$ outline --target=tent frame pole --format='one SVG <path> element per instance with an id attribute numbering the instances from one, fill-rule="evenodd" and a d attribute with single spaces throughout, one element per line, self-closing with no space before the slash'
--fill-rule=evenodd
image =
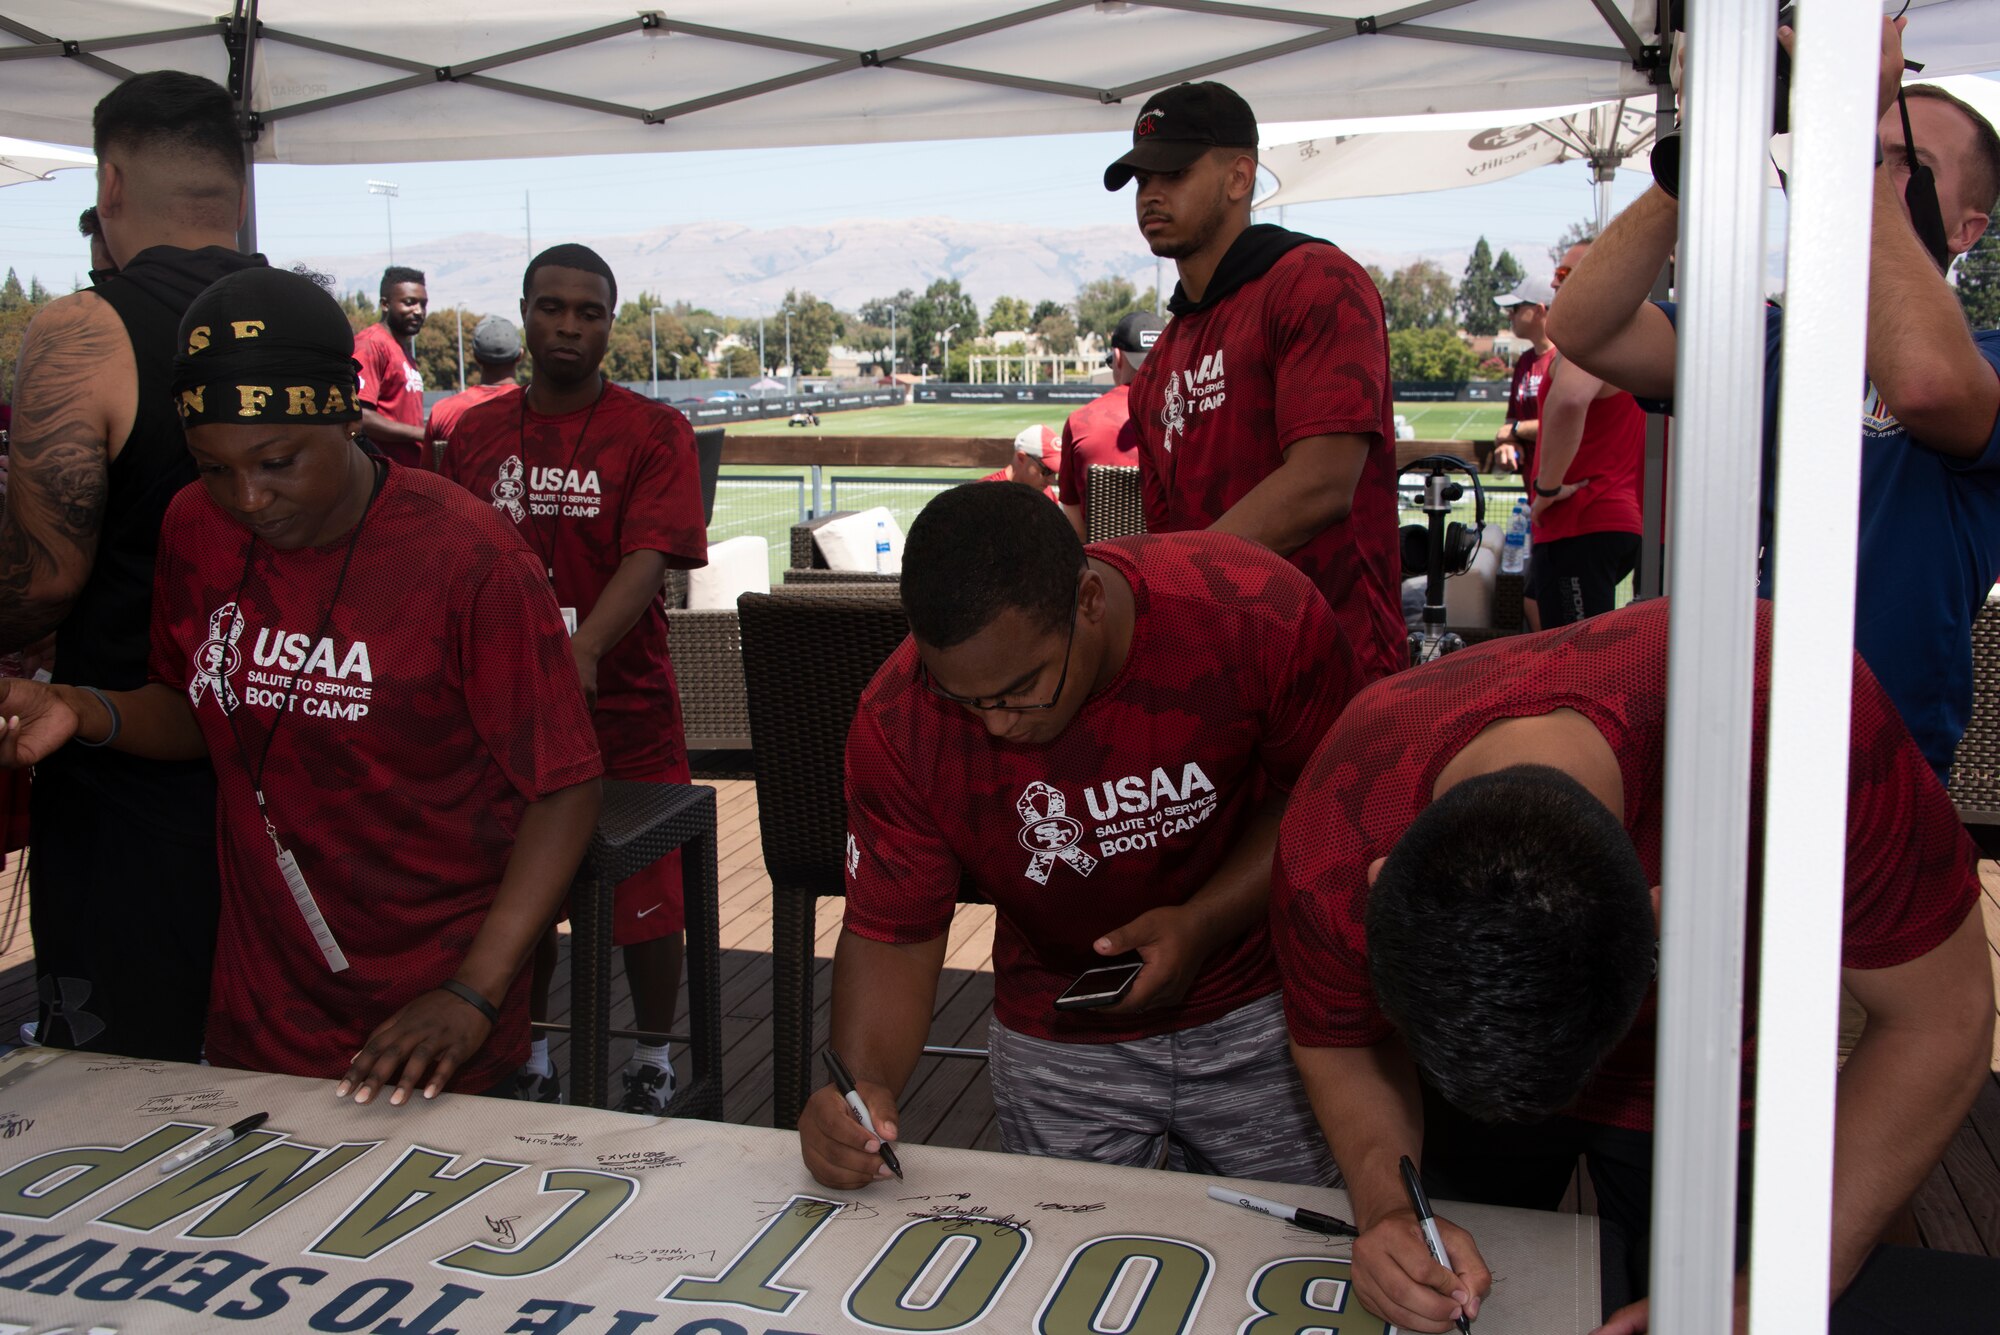
<path id="1" fill-rule="evenodd" d="M 1763 309 L 1766 136 L 1774 74 L 1769 0 L 1706 0 L 1690 10 L 1688 102 L 1678 248 L 1681 298 L 1675 395 L 1680 443 L 1673 460 L 1675 539 L 1669 552 L 1674 593 L 1670 617 L 1662 881 L 1675 889 L 1661 915 L 1655 1162 L 1651 1266 L 1652 1330 L 1658 1335 L 1707 1335 L 1730 1329 L 1734 1287 L 1744 945 L 1755 671 L 1755 569 L 1766 334 Z"/>
<path id="2" fill-rule="evenodd" d="M 1760 1138 L 1753 1179 L 1755 1201 L 1784 1203 L 1752 1214 L 1752 1335 L 1825 1335 L 1826 1305 L 1807 1298 L 1829 1292 L 1837 1071 L 1827 1056 L 1838 1046 L 1842 916 L 1829 890 L 1844 883 L 1852 676 L 1843 670 L 1853 646 L 1861 439 L 1853 397 L 1824 387 L 1857 385 L 1865 378 L 1866 323 L 1853 315 L 1868 308 L 1876 107 L 1870 97 L 1880 58 L 1880 15 L 1873 6 L 1815 0 L 1801 5 L 1791 98 L 1795 108 L 1787 224 L 1788 283 L 1778 427 L 1779 459 L 1811 460 L 1811 467 L 1779 468 L 1776 495 L 1777 550 L 1771 657 L 1767 793 L 1764 850 L 1756 1093 L 1760 1126 L 1784 1127 L 1784 1135 Z"/>
<path id="3" fill-rule="evenodd" d="M 225 20 L 224 40 L 229 54 L 228 91 L 235 106 L 244 162 L 244 214 L 238 230 L 237 249 L 244 254 L 257 253 L 257 211 L 255 181 L 256 145 L 262 130 L 262 120 L 252 108 L 256 38 L 260 30 L 257 14 L 258 0 L 236 0 L 233 15 Z"/>

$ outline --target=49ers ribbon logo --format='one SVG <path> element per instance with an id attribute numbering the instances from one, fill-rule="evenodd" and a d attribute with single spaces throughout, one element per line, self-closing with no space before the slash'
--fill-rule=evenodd
<path id="1" fill-rule="evenodd" d="M 1048 883 L 1054 863 L 1059 860 L 1081 875 L 1090 876 L 1098 861 L 1079 847 L 1084 831 L 1080 822 L 1066 814 L 1068 802 L 1060 790 L 1036 780 L 1026 787 L 1015 806 L 1025 824 L 1018 835 L 1019 843 L 1033 854 L 1024 875 L 1041 886 Z"/>
<path id="2" fill-rule="evenodd" d="M 523 463 L 518 456 L 511 456 L 499 466 L 497 479 L 490 490 L 494 507 L 504 511 L 518 524 L 525 519 L 526 513 L 521 501 L 525 491 Z"/>
<path id="3" fill-rule="evenodd" d="M 216 702 L 225 714 L 233 713 L 241 704 L 230 679 L 241 667 L 242 660 L 238 644 L 245 626 L 237 603 L 231 602 L 215 610 L 209 619 L 208 638 L 197 647 L 193 659 L 193 672 L 187 689 L 192 707 L 199 707 L 205 691 L 212 689 Z"/>

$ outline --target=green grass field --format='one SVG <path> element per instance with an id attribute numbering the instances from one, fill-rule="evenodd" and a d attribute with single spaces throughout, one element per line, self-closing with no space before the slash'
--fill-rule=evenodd
<path id="1" fill-rule="evenodd" d="M 1059 430 L 1070 408 L 1061 404 L 979 405 L 912 405 L 822 415 L 819 428 L 794 428 L 781 418 L 728 426 L 730 435 L 791 434 L 801 436 L 812 435 L 1010 437 L 1038 422 Z M 1409 419 L 1419 438 L 1446 440 L 1491 437 L 1504 418 L 1504 405 L 1481 403 L 1397 403 L 1394 410 Z"/>
<path id="2" fill-rule="evenodd" d="M 778 419 L 728 426 L 729 435 L 949 436 L 1009 438 L 1037 422 L 1059 429 L 1069 410 L 1065 404 L 1019 405 L 912 405 L 823 415 L 819 428 L 795 428 Z M 789 561 L 789 530 L 813 505 L 811 468 L 725 464 L 718 487 L 714 518 L 709 530 L 711 543 L 741 535 L 762 536 L 769 545 L 773 586 Z M 827 466 L 821 470 L 820 509 L 856 510 L 881 505 L 889 508 L 905 531 L 923 505 L 942 487 L 977 478 L 988 470 Z M 1504 417 L 1504 405 L 1464 403 L 1399 403 L 1394 410 L 1408 419 L 1421 439 L 1466 440 L 1492 436 Z"/>

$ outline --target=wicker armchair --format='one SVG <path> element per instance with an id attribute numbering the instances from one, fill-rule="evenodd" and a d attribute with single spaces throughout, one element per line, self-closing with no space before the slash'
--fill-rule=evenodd
<path id="1" fill-rule="evenodd" d="M 848 517 L 856 511 L 835 511 L 792 526 L 790 533 L 790 568 L 797 569 L 826 568 L 825 558 L 819 554 L 814 541 L 814 533 L 817 528 L 831 521 Z"/>
<path id="2" fill-rule="evenodd" d="M 687 609 L 688 571 L 669 570 L 665 582 L 669 652 L 681 698 L 686 746 L 689 751 L 748 750 L 751 744 L 736 611 L 729 609 Z"/>
<path id="3" fill-rule="evenodd" d="M 1092 465 L 1085 472 L 1087 539 L 1092 542 L 1145 533 L 1147 529 L 1140 471 L 1136 466 Z"/>
<path id="4" fill-rule="evenodd" d="M 782 571 L 782 584 L 787 591 L 804 591 L 831 586 L 872 586 L 899 587 L 900 575 L 893 573 L 839 571 L 822 568 L 793 568 Z"/>
<path id="5" fill-rule="evenodd" d="M 1991 848 L 2000 823 L 2000 591 L 1989 594 L 1972 628 L 1973 706 L 1967 729 L 1957 748 L 1947 787 L 1960 815 L 1984 848 Z"/>
<path id="6" fill-rule="evenodd" d="M 757 739 L 759 821 L 765 864 L 772 886 L 773 940 L 774 1124 L 783 1129 L 795 1125 L 812 1085 L 815 911 L 819 897 L 844 895 L 847 827 L 843 785 L 845 739 L 862 691 L 908 632 L 900 606 L 888 598 L 781 593 L 740 597 L 739 606 L 752 727 Z"/>

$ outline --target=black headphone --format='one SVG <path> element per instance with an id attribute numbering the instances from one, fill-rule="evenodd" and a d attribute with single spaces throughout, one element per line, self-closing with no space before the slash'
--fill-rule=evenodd
<path id="1" fill-rule="evenodd" d="M 1480 549 L 1485 524 L 1484 495 L 1478 472 L 1464 460 L 1455 456 L 1439 454 L 1416 459 L 1398 469 L 1398 480 L 1412 473 L 1428 473 L 1438 469 L 1462 472 L 1470 479 L 1475 503 L 1474 524 L 1470 527 L 1454 521 L 1447 523 L 1443 542 L 1445 569 L 1447 576 L 1463 574 L 1469 571 Z M 1403 578 L 1425 575 L 1428 570 L 1429 531 L 1427 523 L 1405 524 L 1400 529 L 1400 557 Z M 1453 483 L 1445 498 L 1453 501 L 1464 493 Z"/>

